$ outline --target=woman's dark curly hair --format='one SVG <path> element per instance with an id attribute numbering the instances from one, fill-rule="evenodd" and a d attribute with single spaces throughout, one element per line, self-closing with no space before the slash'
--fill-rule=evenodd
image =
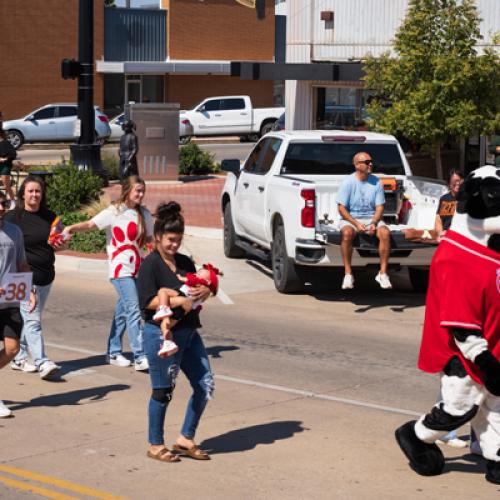
<path id="1" fill-rule="evenodd" d="M 181 212 L 181 208 L 180 204 L 174 201 L 171 201 L 167 203 L 161 203 L 156 210 L 156 220 L 154 226 L 154 235 L 160 237 L 167 233 L 184 234 L 185 226 L 184 218 Z"/>

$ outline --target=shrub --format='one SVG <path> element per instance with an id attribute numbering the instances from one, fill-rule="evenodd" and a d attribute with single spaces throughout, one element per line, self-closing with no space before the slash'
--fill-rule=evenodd
<path id="1" fill-rule="evenodd" d="M 220 166 L 214 162 L 215 154 L 203 150 L 195 143 L 192 142 L 180 148 L 179 159 L 179 171 L 180 175 L 204 175 L 216 172 L 219 170 Z"/>
<path id="2" fill-rule="evenodd" d="M 55 212 L 61 215 L 79 209 L 81 205 L 98 199 L 102 185 L 102 179 L 88 171 L 80 171 L 74 164 L 70 163 L 64 166 L 60 165 L 55 168 L 54 173 L 47 181 L 47 202 L 50 208 Z"/>
<path id="3" fill-rule="evenodd" d="M 84 233 L 74 233 L 68 245 L 68 249 L 75 251 L 87 253 L 101 253 L 106 251 L 106 234 L 104 230 L 99 231 L 96 230 Z M 91 219 L 88 215 L 80 212 L 70 212 L 65 214 L 61 217 L 62 223 L 66 226 Z"/>
<path id="4" fill-rule="evenodd" d="M 107 173 L 109 180 L 114 180 L 119 179 L 119 156 L 108 153 L 102 153 L 102 163 Z"/>

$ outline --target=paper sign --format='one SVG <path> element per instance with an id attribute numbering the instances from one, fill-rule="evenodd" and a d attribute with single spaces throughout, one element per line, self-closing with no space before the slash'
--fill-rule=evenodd
<path id="1" fill-rule="evenodd" d="M 0 293 L 0 303 L 15 303 L 29 299 L 32 283 L 32 273 L 7 273 L 2 276 L 0 284 L 0 288 L 3 289 Z"/>

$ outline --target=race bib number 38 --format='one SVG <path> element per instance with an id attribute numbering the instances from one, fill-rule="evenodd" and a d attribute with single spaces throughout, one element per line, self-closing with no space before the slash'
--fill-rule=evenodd
<path id="1" fill-rule="evenodd" d="M 32 273 L 7 273 L 2 276 L 0 284 L 0 303 L 13 303 L 23 301 L 29 299 L 32 283 Z"/>

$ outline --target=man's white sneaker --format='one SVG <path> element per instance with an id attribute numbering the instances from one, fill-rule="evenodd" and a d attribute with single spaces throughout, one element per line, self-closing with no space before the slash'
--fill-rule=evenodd
<path id="1" fill-rule="evenodd" d="M 158 352 L 158 356 L 162 358 L 165 358 L 170 356 L 178 352 L 178 346 L 172 341 L 168 340 L 164 340 L 160 349 Z"/>
<path id="2" fill-rule="evenodd" d="M 149 369 L 149 365 L 148 361 L 146 357 L 144 357 L 138 361 L 135 361 L 134 363 L 134 367 L 136 371 L 146 371 Z"/>
<path id="3" fill-rule="evenodd" d="M 39 372 L 41 380 L 46 380 L 56 373 L 60 370 L 60 367 L 50 360 L 48 360 L 41 364 L 39 368 Z"/>
<path id="4" fill-rule="evenodd" d="M 32 373 L 37 371 L 37 370 L 36 366 L 31 363 L 26 359 L 24 359 L 20 361 L 13 360 L 10 364 L 11 369 L 25 372 L 26 373 Z"/>
<path id="5" fill-rule="evenodd" d="M 172 311 L 169 307 L 162 305 L 160 305 L 153 317 L 153 321 L 160 321 L 167 317 L 168 317 L 172 316 L 173 312 Z"/>
<path id="6" fill-rule="evenodd" d="M 387 274 L 378 273 L 375 279 L 379 284 L 382 289 L 391 289 L 392 287 L 389 277 Z"/>
<path id="7" fill-rule="evenodd" d="M 131 361 L 126 358 L 121 354 L 116 354 L 118 355 L 108 355 L 107 358 L 107 362 L 112 365 L 122 367 L 128 367 L 131 365 Z"/>
<path id="8" fill-rule="evenodd" d="M 457 438 L 454 438 L 450 439 L 441 439 L 436 441 L 437 444 L 451 446 L 449 447 L 456 448 L 465 448 L 469 445 L 468 444 L 467 442 L 461 439 Z"/>
<path id="9" fill-rule="evenodd" d="M 342 289 L 346 290 L 347 289 L 353 289 L 354 287 L 354 279 L 353 275 L 349 274 L 346 274 L 343 279 L 342 288 Z"/>
<path id="10" fill-rule="evenodd" d="M 0 418 L 4 418 L 8 417 L 12 415 L 12 411 L 0 400 Z"/>

